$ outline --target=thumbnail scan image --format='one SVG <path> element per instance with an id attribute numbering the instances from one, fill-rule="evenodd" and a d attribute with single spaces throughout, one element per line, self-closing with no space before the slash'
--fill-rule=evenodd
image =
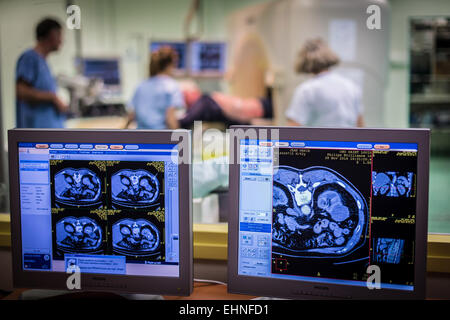
<path id="1" fill-rule="evenodd" d="M 56 223 L 56 242 L 57 250 L 67 253 L 98 253 L 101 249 L 103 232 L 101 227 L 92 219 L 88 217 L 80 217 L 78 218 L 70 216 L 63 218 Z"/>
<path id="2" fill-rule="evenodd" d="M 399 264 L 401 260 L 404 248 L 405 241 L 401 239 L 380 238 L 376 238 L 374 241 L 374 262 L 378 263 L 382 263 Z"/>
<path id="3" fill-rule="evenodd" d="M 113 252 L 127 256 L 134 256 L 139 257 L 155 255 L 159 254 L 161 241 L 161 233 L 158 229 L 152 222 L 145 219 L 135 219 L 128 218 L 117 221 L 112 227 L 113 241 Z"/>
<path id="4" fill-rule="evenodd" d="M 297 257 L 308 257 L 327 258 L 342 257 L 354 251 L 363 245 L 367 231 L 368 215 L 368 207 L 360 192 L 344 177 L 334 170 L 324 167 L 310 167 L 303 170 L 288 166 L 279 166 L 274 176 L 273 189 L 273 231 L 272 252 Z"/>
<path id="5" fill-rule="evenodd" d="M 379 195 L 383 196 L 392 197 L 410 197 L 412 192 L 413 180 L 414 173 L 410 172 L 402 173 L 389 171 L 385 172 L 375 172 L 375 170 L 372 174 L 373 194 L 375 196 Z"/>
<path id="6" fill-rule="evenodd" d="M 92 206 L 101 202 L 101 180 L 94 172 L 89 169 L 85 168 L 76 169 L 72 168 L 65 168 L 54 175 L 54 196 L 55 202 L 65 205 L 74 206 Z"/>
<path id="7" fill-rule="evenodd" d="M 111 181 L 111 186 L 112 190 L 111 195 L 113 202 L 122 206 L 131 208 L 136 207 L 147 207 L 156 203 L 158 199 L 160 191 L 160 183 L 154 174 L 142 169 L 138 170 L 125 169 L 119 171 L 112 176 Z"/>

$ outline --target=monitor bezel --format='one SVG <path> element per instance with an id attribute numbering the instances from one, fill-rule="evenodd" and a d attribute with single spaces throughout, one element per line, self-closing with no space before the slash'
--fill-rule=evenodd
<path id="1" fill-rule="evenodd" d="M 178 166 L 179 179 L 179 277 L 120 275 L 81 273 L 81 291 L 102 291 L 132 293 L 176 295 L 191 295 L 193 288 L 193 252 L 192 229 L 192 198 L 191 137 L 190 130 L 75 130 L 63 129 L 13 129 L 8 131 L 11 226 L 11 242 L 13 270 L 13 284 L 15 288 L 63 289 L 67 290 L 66 282 L 69 275 L 63 272 L 43 271 L 28 271 L 22 269 L 22 246 L 19 173 L 18 158 L 18 142 L 91 143 L 178 144 L 182 152 L 183 160 L 188 159 L 187 163 L 180 162 Z"/>
<path id="2" fill-rule="evenodd" d="M 232 126 L 230 134 L 230 159 L 229 204 L 230 208 L 228 223 L 228 292 L 233 293 L 300 299 L 419 299 L 425 299 L 426 272 L 428 209 L 429 162 L 430 146 L 430 129 L 377 129 L 355 128 L 342 129 L 332 128 L 282 127 Z M 367 141 L 392 143 L 396 142 L 417 143 L 418 147 L 417 174 L 417 196 L 415 264 L 414 285 L 414 291 L 407 291 L 388 289 L 374 289 L 370 290 L 366 287 L 322 283 L 239 275 L 238 271 L 239 205 L 239 178 L 240 172 L 239 161 L 239 142 L 236 133 L 238 129 L 245 130 L 254 128 L 257 138 L 271 138 L 270 129 L 278 130 L 278 140 L 321 141 Z"/>

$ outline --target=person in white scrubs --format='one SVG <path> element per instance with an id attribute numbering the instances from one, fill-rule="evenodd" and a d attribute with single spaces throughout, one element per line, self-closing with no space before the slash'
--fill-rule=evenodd
<path id="1" fill-rule="evenodd" d="M 296 71 L 300 73 L 313 74 L 311 78 L 302 83 L 296 88 L 292 99 L 290 105 L 285 114 L 288 120 L 288 125 L 293 126 L 332 127 L 364 127 L 362 99 L 362 94 L 360 88 L 350 80 L 330 69 L 339 63 L 339 57 L 320 39 L 312 39 L 307 41 L 300 51 Z"/>

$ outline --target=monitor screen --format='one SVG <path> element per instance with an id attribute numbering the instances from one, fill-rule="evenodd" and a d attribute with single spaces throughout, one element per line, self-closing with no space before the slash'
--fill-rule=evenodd
<path id="1" fill-rule="evenodd" d="M 176 71 L 180 72 L 184 72 L 186 69 L 186 45 L 184 42 L 164 41 L 158 41 L 156 42 L 152 42 L 150 46 L 150 51 L 152 52 L 164 46 L 168 46 L 173 48 L 177 53 L 178 57 L 177 68 L 176 66 Z"/>
<path id="2" fill-rule="evenodd" d="M 245 276 L 295 280 L 316 283 L 367 287 L 367 267 L 374 265 L 379 267 L 381 278 L 381 289 L 392 289 L 406 292 L 414 290 L 416 234 L 416 202 L 418 155 L 418 145 L 414 143 L 392 143 L 384 141 L 308 141 L 240 139 L 238 248 L 237 267 L 238 275 Z"/>
<path id="3" fill-rule="evenodd" d="M 222 42 L 193 42 L 191 45 L 191 62 L 190 69 L 192 75 L 221 75 L 225 72 L 226 54 L 226 44 Z"/>
<path id="4" fill-rule="evenodd" d="M 77 266 L 82 273 L 122 275 L 179 277 L 179 204 L 178 165 L 175 161 L 178 151 L 177 144 L 131 144 L 91 143 L 66 143 L 47 141 L 19 142 L 18 146 L 22 263 L 22 271 L 64 272 L 70 267 Z"/>
<path id="5" fill-rule="evenodd" d="M 110 86 L 115 86 L 120 85 L 119 59 L 88 58 L 83 58 L 82 61 L 82 65 L 83 75 L 89 78 L 93 78 L 102 79 L 105 85 Z"/>

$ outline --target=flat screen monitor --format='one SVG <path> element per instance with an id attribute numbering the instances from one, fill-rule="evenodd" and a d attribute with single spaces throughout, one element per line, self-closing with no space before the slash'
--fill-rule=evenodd
<path id="1" fill-rule="evenodd" d="M 428 198 L 429 150 L 429 130 L 342 129 L 318 128 L 233 127 L 231 136 L 233 160 L 230 170 L 229 264 L 229 292 L 268 296 L 295 298 L 334 298 L 357 299 L 424 298 L 425 290 Z"/>
<path id="2" fill-rule="evenodd" d="M 190 162 L 182 160 L 190 158 L 190 135 L 188 131 L 168 131 L 78 130 L 25 130 L 15 129 L 9 131 L 13 273 L 14 287 L 50 289 L 67 289 L 68 272 L 78 271 L 80 275 L 80 290 L 93 290 L 161 294 L 189 295 L 192 290 L 192 243 Z"/>
<path id="3" fill-rule="evenodd" d="M 226 44 L 222 42 L 192 42 L 190 50 L 190 74 L 193 76 L 221 76 L 225 73 L 226 55 Z"/>
<path id="4" fill-rule="evenodd" d="M 92 79 L 94 78 L 103 80 L 104 86 L 120 86 L 120 76 L 119 59 L 113 58 L 81 58 L 82 72 L 85 77 Z"/>
<path id="5" fill-rule="evenodd" d="M 175 74 L 184 74 L 186 71 L 186 63 L 187 55 L 186 44 L 185 42 L 169 41 L 152 41 L 150 45 L 150 51 L 152 52 L 164 46 L 168 46 L 172 48 L 176 51 L 178 58 L 177 65 L 175 69 Z"/>

